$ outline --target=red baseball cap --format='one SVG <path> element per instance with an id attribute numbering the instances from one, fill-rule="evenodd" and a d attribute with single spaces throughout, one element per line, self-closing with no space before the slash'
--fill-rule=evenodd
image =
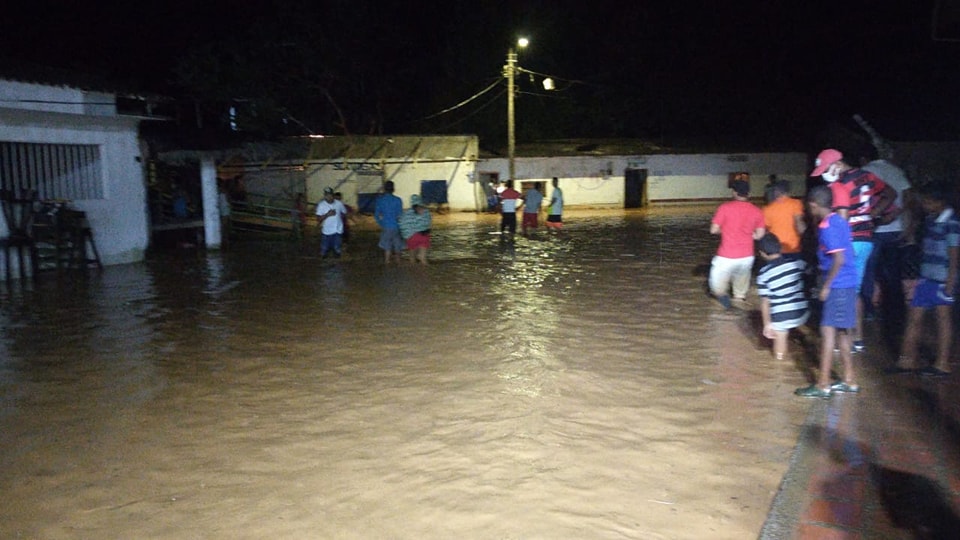
<path id="1" fill-rule="evenodd" d="M 842 153 L 834 149 L 825 149 L 818 154 L 815 163 L 815 168 L 810 175 L 812 177 L 816 177 L 821 175 L 833 164 L 843 159 Z"/>

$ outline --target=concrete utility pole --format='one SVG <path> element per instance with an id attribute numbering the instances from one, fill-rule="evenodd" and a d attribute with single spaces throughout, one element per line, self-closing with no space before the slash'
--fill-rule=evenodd
<path id="1" fill-rule="evenodd" d="M 507 54 L 507 62 L 504 68 L 504 74 L 507 79 L 507 136 L 508 152 L 509 172 L 508 179 L 512 181 L 515 177 L 515 75 L 516 71 L 517 57 L 515 50 L 511 47 Z"/>
<path id="2" fill-rule="evenodd" d="M 518 68 L 517 63 L 517 53 L 512 46 L 508 51 L 506 61 L 504 68 L 504 75 L 507 79 L 508 86 L 507 97 L 508 101 L 507 106 L 507 136 L 509 171 L 509 180 L 515 180 L 515 76 Z M 517 43 L 518 47 L 523 48 L 529 44 L 529 40 L 525 38 L 520 38 Z"/>

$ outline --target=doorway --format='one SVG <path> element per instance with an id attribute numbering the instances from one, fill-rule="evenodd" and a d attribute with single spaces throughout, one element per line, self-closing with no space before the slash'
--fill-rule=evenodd
<path id="1" fill-rule="evenodd" d="M 477 205 L 478 209 L 482 208 L 484 212 L 493 213 L 497 213 L 498 201 L 499 173 L 495 172 L 479 172 L 477 176 L 479 179 L 477 183 L 479 187 L 478 201 Z"/>
<path id="2" fill-rule="evenodd" d="M 625 174 L 625 183 L 624 208 L 638 208 L 645 207 L 648 201 L 647 194 L 647 183 L 648 169 L 626 169 Z"/>

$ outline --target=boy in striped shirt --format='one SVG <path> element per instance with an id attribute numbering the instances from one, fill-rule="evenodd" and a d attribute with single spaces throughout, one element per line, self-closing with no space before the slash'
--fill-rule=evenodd
<path id="1" fill-rule="evenodd" d="M 791 329 L 797 328 L 806 323 L 809 317 L 808 301 L 805 296 L 803 275 L 807 264 L 800 258 L 787 258 L 782 256 L 780 239 L 772 233 L 767 233 L 758 241 L 759 253 L 766 263 L 760 270 L 757 277 L 758 293 L 761 299 L 761 311 L 763 322 L 763 336 L 773 341 L 773 350 L 778 361 L 784 358 L 787 348 L 787 339 Z"/>

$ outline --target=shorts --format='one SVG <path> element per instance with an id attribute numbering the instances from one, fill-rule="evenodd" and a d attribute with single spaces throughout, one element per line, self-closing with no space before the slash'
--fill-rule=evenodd
<path id="1" fill-rule="evenodd" d="M 509 230 L 512 235 L 516 232 L 516 225 L 517 225 L 515 212 L 503 212 L 501 215 L 501 224 L 500 229 L 502 234 L 505 230 Z"/>
<path id="2" fill-rule="evenodd" d="M 788 332 L 793 329 L 801 326 L 806 323 L 809 317 L 809 310 L 806 310 L 800 317 L 787 321 L 771 321 L 771 325 L 772 329 L 778 332 Z"/>
<path id="3" fill-rule="evenodd" d="M 404 246 L 404 242 L 401 236 L 399 229 L 392 228 L 390 229 L 383 229 L 381 232 L 378 246 L 385 251 L 398 252 L 402 251 Z"/>
<path id="4" fill-rule="evenodd" d="M 831 289 L 827 298 L 823 305 L 820 326 L 834 327 L 840 329 L 850 329 L 856 327 L 856 305 L 857 293 L 855 288 L 843 288 L 839 289 Z"/>
<path id="5" fill-rule="evenodd" d="M 528 212 L 523 213 L 522 223 L 523 227 L 530 228 L 538 228 L 538 213 Z"/>
<path id="6" fill-rule="evenodd" d="M 562 228 L 563 225 L 562 220 L 562 216 L 559 214 L 552 214 L 547 217 L 545 224 L 549 228 L 558 228 L 556 229 Z"/>
<path id="7" fill-rule="evenodd" d="M 321 257 L 324 257 L 331 250 L 339 257 L 342 251 L 342 235 L 338 233 L 329 235 L 325 234 L 321 234 Z"/>
<path id="8" fill-rule="evenodd" d="M 713 257 L 708 278 L 708 286 L 715 297 L 728 296 L 732 284 L 733 296 L 738 299 L 744 299 L 748 292 L 755 258 L 753 256 L 738 258 L 728 258 L 717 255 Z"/>
<path id="9" fill-rule="evenodd" d="M 426 233 L 418 232 L 406 240 L 406 245 L 408 250 L 414 250 L 420 248 L 425 248 L 425 249 L 430 247 L 430 235 Z"/>
<path id="10" fill-rule="evenodd" d="M 856 290 L 858 294 L 861 290 L 868 262 L 874 247 L 873 241 L 853 241 L 853 249 L 856 259 L 857 283 Z"/>
<path id="11" fill-rule="evenodd" d="M 944 283 L 921 278 L 915 286 L 913 297 L 910 304 L 911 307 L 924 308 L 932 308 L 940 306 L 952 306 L 954 303 L 954 297 L 946 293 Z"/>

